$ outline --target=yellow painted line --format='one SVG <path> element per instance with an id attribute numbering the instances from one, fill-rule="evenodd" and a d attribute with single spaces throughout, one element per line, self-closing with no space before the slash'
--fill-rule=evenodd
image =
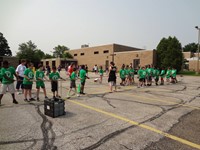
<path id="1" fill-rule="evenodd" d="M 91 110 L 101 113 L 105 115 L 110 116 L 117 119 L 127 122 L 133 125 L 139 126 L 140 127 L 154 132 L 162 135 L 171 139 L 179 142 L 192 147 L 198 149 L 200 149 L 200 145 L 189 141 L 178 137 L 164 132 L 149 126 L 143 124 L 139 124 L 139 123 L 123 117 L 109 112 L 104 111 L 100 109 L 87 105 L 84 104 L 73 100 L 67 100 L 70 102 L 78 105 Z"/>
<path id="2" fill-rule="evenodd" d="M 162 102 L 170 104 L 182 106 L 191 108 L 195 109 L 200 110 L 200 108 L 198 107 L 185 104 L 180 104 L 175 102 L 171 102 L 166 100 L 162 100 L 154 98 L 148 98 L 143 96 L 139 96 L 137 95 L 131 94 L 131 96 L 139 98 L 142 98 L 146 100 L 155 101 Z M 127 95 L 130 93 L 119 93 L 123 95 Z M 176 99 L 175 97 L 174 99 Z"/>

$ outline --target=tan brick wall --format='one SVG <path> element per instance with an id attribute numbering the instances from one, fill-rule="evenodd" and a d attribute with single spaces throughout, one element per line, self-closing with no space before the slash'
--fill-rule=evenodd
<path id="1" fill-rule="evenodd" d="M 74 58 L 78 60 L 78 65 L 87 64 L 90 71 L 96 63 L 98 66 L 102 65 L 103 67 L 103 69 L 105 69 L 106 61 L 109 61 L 109 64 L 112 60 L 112 58 L 111 54 L 113 54 L 114 49 L 114 45 L 116 49 L 116 44 L 110 44 L 112 45 L 108 45 L 93 47 L 83 48 L 81 49 L 71 50 L 68 52 L 74 56 Z M 128 64 L 132 63 L 133 65 L 133 59 L 140 59 L 140 61 L 141 65 L 154 64 L 155 62 L 155 51 L 151 50 L 145 50 L 131 51 L 127 51 L 126 50 L 131 48 L 129 47 L 117 45 L 118 46 L 117 51 L 124 51 L 126 52 L 115 52 L 114 61 L 117 67 L 120 68 L 121 68 L 122 64 L 130 65 Z M 103 53 L 104 50 L 109 50 L 109 53 Z M 97 50 L 100 53 L 98 54 L 94 54 Z M 83 57 L 82 55 L 81 57 L 81 53 L 84 53 Z M 73 55 L 75 54 L 78 56 L 75 56 Z"/>
<path id="2" fill-rule="evenodd" d="M 193 60 L 189 61 L 189 70 L 192 71 L 197 71 L 197 60 Z M 200 67 L 200 60 L 199 62 L 199 69 Z"/>
<path id="3" fill-rule="evenodd" d="M 183 52 L 183 55 L 185 59 L 190 58 L 192 57 L 192 53 L 190 52 Z"/>

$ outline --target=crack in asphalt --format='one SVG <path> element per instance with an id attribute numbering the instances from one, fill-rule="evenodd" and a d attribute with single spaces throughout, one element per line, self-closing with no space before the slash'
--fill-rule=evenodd
<path id="1" fill-rule="evenodd" d="M 42 124 L 40 126 L 42 131 L 43 137 L 43 144 L 41 148 L 43 150 L 48 150 L 46 149 L 52 150 L 56 150 L 57 148 L 58 147 L 54 146 L 54 143 L 56 135 L 52 128 L 53 125 L 51 121 L 49 121 L 45 115 L 41 112 L 40 107 L 42 105 L 33 104 L 35 103 L 30 103 L 31 105 L 35 106 L 35 108 L 40 117 L 43 119 Z M 49 138 L 49 133 L 51 133 L 51 138 Z"/>

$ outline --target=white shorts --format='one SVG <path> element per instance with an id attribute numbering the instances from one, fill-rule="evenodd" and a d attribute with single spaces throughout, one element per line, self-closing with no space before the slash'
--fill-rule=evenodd
<path id="1" fill-rule="evenodd" d="M 15 92 L 14 83 L 10 83 L 12 84 L 2 84 L 1 91 L 0 89 L 0 94 L 5 94 L 7 90 L 12 94 L 16 93 Z"/>

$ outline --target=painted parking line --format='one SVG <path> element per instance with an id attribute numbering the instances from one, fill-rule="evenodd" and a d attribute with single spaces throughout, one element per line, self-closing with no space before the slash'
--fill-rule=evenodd
<path id="1" fill-rule="evenodd" d="M 200 108 L 195 106 L 193 106 L 186 104 L 182 104 L 175 102 L 168 101 L 166 100 L 162 100 L 155 98 L 150 98 L 142 96 L 138 96 L 138 95 L 131 94 L 132 97 L 141 98 L 148 101 L 148 100 L 151 101 L 156 101 L 165 103 L 173 105 L 177 105 L 186 107 L 194 109 L 200 110 Z M 119 94 L 126 95 L 130 95 L 130 93 L 121 93 Z"/>
<path id="2" fill-rule="evenodd" d="M 73 100 L 66 100 L 68 101 L 75 104 L 83 107 L 97 112 L 105 115 L 110 116 L 117 119 L 127 122 L 133 125 L 135 125 L 142 128 L 152 131 L 159 134 L 176 141 L 192 147 L 198 149 L 200 149 L 200 145 L 189 141 L 178 137 L 164 132 L 160 130 L 154 128 L 143 124 L 139 124 L 139 123 L 126 118 L 109 112 L 107 112 L 103 110 L 87 105 L 84 104 Z"/>

